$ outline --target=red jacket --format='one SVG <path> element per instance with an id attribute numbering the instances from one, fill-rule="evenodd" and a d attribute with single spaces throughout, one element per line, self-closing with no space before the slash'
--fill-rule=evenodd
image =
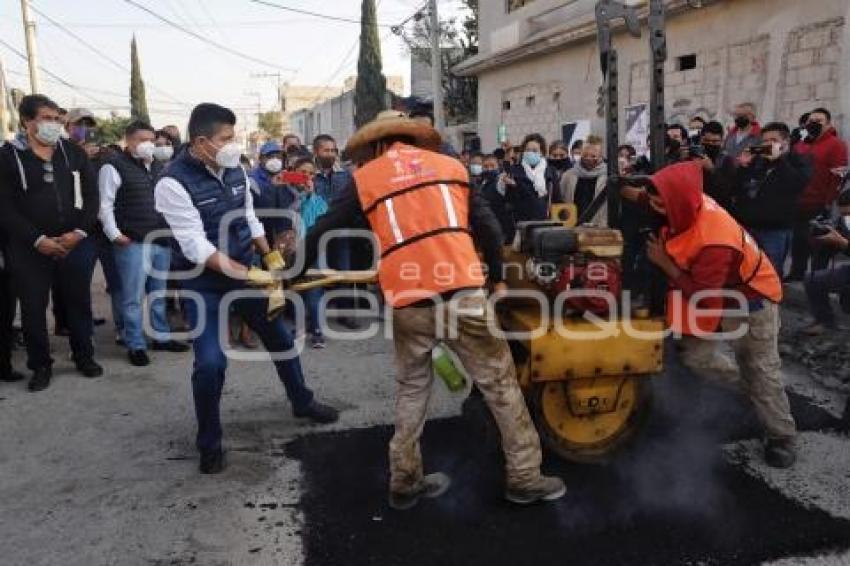
<path id="1" fill-rule="evenodd" d="M 832 168 L 842 167 L 848 165 L 848 152 L 846 144 L 838 138 L 835 129 L 831 128 L 813 143 L 799 143 L 794 147 L 797 153 L 811 156 L 814 163 L 814 173 L 809 183 L 800 198 L 799 207 L 804 214 L 814 213 L 830 206 L 837 197 L 840 182 L 840 178 L 831 172 Z"/>

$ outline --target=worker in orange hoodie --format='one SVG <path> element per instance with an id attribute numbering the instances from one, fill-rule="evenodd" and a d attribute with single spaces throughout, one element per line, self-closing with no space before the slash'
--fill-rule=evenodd
<path id="1" fill-rule="evenodd" d="M 650 208 L 667 220 L 660 236 L 651 238 L 647 252 L 650 260 L 664 272 L 670 283 L 667 312 L 668 322 L 675 335 L 682 335 L 682 362 L 696 373 L 740 386 L 749 396 L 765 432 L 764 456 L 769 466 L 789 468 L 796 460 L 795 445 L 796 427 L 783 384 L 778 346 L 779 316 L 778 303 L 782 297 L 781 282 L 771 263 L 752 237 L 721 207 L 703 192 L 703 174 L 699 163 L 685 162 L 664 169 L 652 177 L 652 185 L 647 189 Z M 735 355 L 734 361 L 723 355 L 719 347 L 722 343 L 719 329 L 730 337 Z M 738 291 L 738 313 L 730 310 L 730 299 L 714 292 Z"/>

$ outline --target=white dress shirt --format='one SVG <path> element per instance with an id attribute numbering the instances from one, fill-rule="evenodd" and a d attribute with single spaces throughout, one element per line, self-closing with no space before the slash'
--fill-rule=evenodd
<path id="1" fill-rule="evenodd" d="M 114 212 L 114 208 L 117 192 L 121 188 L 122 182 L 120 175 L 115 167 L 111 164 L 104 164 L 99 171 L 98 182 L 100 197 L 100 206 L 98 217 L 103 226 L 103 231 L 109 241 L 114 241 L 123 234 L 118 227 Z M 150 171 L 151 163 L 145 163 L 146 170 Z"/>
<path id="2" fill-rule="evenodd" d="M 193 203 L 188 191 L 175 178 L 163 177 L 155 186 L 155 207 L 165 218 L 184 256 L 193 263 L 202 265 L 218 250 L 207 238 L 199 212 Z M 252 238 L 258 238 L 265 235 L 264 228 L 257 218 L 253 206 L 253 198 L 246 176 L 245 201 L 245 216 L 250 229 Z M 225 169 L 217 172 L 208 167 L 208 171 L 222 181 Z"/>

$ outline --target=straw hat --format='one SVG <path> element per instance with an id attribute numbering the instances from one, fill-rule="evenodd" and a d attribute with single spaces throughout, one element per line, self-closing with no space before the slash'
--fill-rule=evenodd
<path id="1" fill-rule="evenodd" d="M 402 112 L 387 110 L 379 113 L 376 118 L 359 129 L 348 141 L 345 151 L 350 156 L 354 156 L 369 148 L 370 144 L 384 138 L 398 136 L 406 136 L 411 138 L 415 146 L 425 149 L 434 151 L 438 150 L 442 142 L 441 136 L 433 127 L 409 118 Z"/>

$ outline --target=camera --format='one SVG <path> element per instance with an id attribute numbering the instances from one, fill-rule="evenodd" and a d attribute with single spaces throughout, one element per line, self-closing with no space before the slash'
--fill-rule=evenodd
<path id="1" fill-rule="evenodd" d="M 814 219 L 809 222 L 809 232 L 812 237 L 819 237 L 823 236 L 827 234 L 832 230 L 833 226 L 828 223 L 818 219 Z"/>
<path id="2" fill-rule="evenodd" d="M 748 148 L 750 153 L 756 156 L 763 156 L 772 154 L 773 148 L 771 144 L 766 144 L 762 145 L 758 145 L 752 146 Z"/>

